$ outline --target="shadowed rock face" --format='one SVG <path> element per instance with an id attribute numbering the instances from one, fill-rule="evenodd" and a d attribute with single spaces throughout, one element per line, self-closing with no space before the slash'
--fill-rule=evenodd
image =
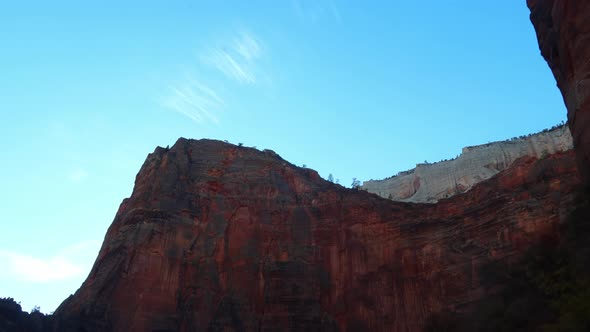
<path id="1" fill-rule="evenodd" d="M 590 0 L 527 0 L 527 4 L 531 11 L 531 20 L 535 28 L 541 52 L 551 69 L 563 96 L 568 112 L 568 121 L 572 135 L 580 170 L 586 182 L 590 182 Z"/>
<path id="2" fill-rule="evenodd" d="M 138 174 L 132 196 L 121 204 L 90 274 L 80 289 L 57 309 L 54 316 L 57 331 L 168 331 L 239 330 L 252 331 L 304 330 L 347 331 L 419 331 L 427 314 L 442 309 L 467 310 L 472 302 L 486 295 L 478 280 L 478 268 L 490 259 L 512 259 L 539 239 L 557 235 L 556 229 L 571 207 L 574 185 L 579 182 L 572 152 L 559 153 L 540 159 L 529 157 L 518 160 L 511 167 L 464 193 L 431 205 L 394 202 L 363 191 L 351 190 L 322 180 L 314 170 L 297 168 L 271 151 L 261 152 L 216 141 L 180 139 L 170 150 L 158 148 L 149 156 Z"/>

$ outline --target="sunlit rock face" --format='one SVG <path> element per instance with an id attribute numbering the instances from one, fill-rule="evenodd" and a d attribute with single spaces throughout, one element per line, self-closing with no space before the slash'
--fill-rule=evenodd
<path id="1" fill-rule="evenodd" d="M 567 126 L 563 125 L 546 131 L 524 137 L 481 145 L 463 148 L 462 152 L 457 158 L 430 164 L 419 164 L 414 169 L 399 173 L 395 176 L 382 180 L 371 180 L 363 183 L 362 189 L 393 200 L 411 202 L 432 203 L 444 198 L 468 191 L 476 184 L 497 174 L 508 167 L 519 158 L 527 156 L 541 158 L 547 155 L 572 149 L 572 138 Z"/>
<path id="2" fill-rule="evenodd" d="M 530 17 L 536 31 L 540 49 L 543 56 L 551 69 L 563 96 L 568 112 L 568 120 L 581 173 L 587 182 L 590 182 L 590 1 L 584 0 L 527 0 L 527 4 L 531 11 Z"/>
<path id="3" fill-rule="evenodd" d="M 420 331 L 428 313 L 446 308 L 462 311 L 486 294 L 479 283 L 479 267 L 490 260 L 513 259 L 539 239 L 553 236 L 573 203 L 573 189 L 579 181 L 572 152 L 556 153 L 541 158 L 527 157 L 519 159 L 497 175 L 476 185 L 466 194 L 459 194 L 435 204 L 418 204 L 395 202 L 364 191 L 347 189 L 321 179 L 315 171 L 296 167 L 272 152 L 239 147 L 217 141 L 180 139 L 170 150 L 157 148 L 147 159 L 136 178 L 133 194 L 121 204 L 90 274 L 79 290 L 58 308 L 54 317 L 56 331 L 284 331 Z"/>

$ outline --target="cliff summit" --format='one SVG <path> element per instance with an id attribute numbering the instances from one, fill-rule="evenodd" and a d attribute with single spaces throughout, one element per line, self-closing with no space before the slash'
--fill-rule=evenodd
<path id="1" fill-rule="evenodd" d="M 395 176 L 382 180 L 375 180 L 365 181 L 361 188 L 382 197 L 398 201 L 428 203 L 433 203 L 445 198 L 468 191 L 476 184 L 493 176 L 506 169 L 519 158 L 526 157 L 541 158 L 559 152 L 569 151 L 573 148 L 571 133 L 565 124 L 539 133 L 514 139 L 463 148 L 462 152 L 457 158 L 430 164 L 419 164 L 412 170 L 401 172 Z"/>

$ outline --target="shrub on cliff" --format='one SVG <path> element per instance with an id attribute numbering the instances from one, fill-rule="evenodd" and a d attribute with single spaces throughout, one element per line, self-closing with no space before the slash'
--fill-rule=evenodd
<path id="1" fill-rule="evenodd" d="M 334 178 L 332 174 L 330 173 L 327 180 L 332 183 L 334 183 Z"/>

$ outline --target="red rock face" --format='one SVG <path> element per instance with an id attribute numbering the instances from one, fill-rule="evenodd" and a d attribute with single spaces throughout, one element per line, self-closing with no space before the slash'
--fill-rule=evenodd
<path id="1" fill-rule="evenodd" d="M 471 191 L 431 205 L 394 202 L 363 191 L 351 190 L 322 180 L 315 171 L 296 167 L 269 151 L 260 152 L 215 141 L 181 139 L 169 150 L 158 148 L 149 156 L 138 175 L 132 196 L 123 202 L 107 234 L 91 273 L 78 291 L 58 308 L 55 317 L 57 331 L 205 331 L 277 331 L 288 330 L 359 331 L 420 331 L 425 318 L 430 312 L 448 308 L 461 311 L 485 294 L 478 281 L 478 268 L 491 259 L 511 259 L 543 237 L 552 236 L 572 205 L 573 188 L 579 181 L 572 152 L 553 155 L 540 160 L 532 158 L 518 160 L 511 168 L 476 186 Z"/>
<path id="2" fill-rule="evenodd" d="M 568 121 L 573 138 L 580 170 L 585 180 L 590 183 L 590 0 L 527 0 L 527 4 L 531 11 L 531 20 L 536 30 L 541 52 L 548 63 L 556 79 L 568 110 Z"/>

